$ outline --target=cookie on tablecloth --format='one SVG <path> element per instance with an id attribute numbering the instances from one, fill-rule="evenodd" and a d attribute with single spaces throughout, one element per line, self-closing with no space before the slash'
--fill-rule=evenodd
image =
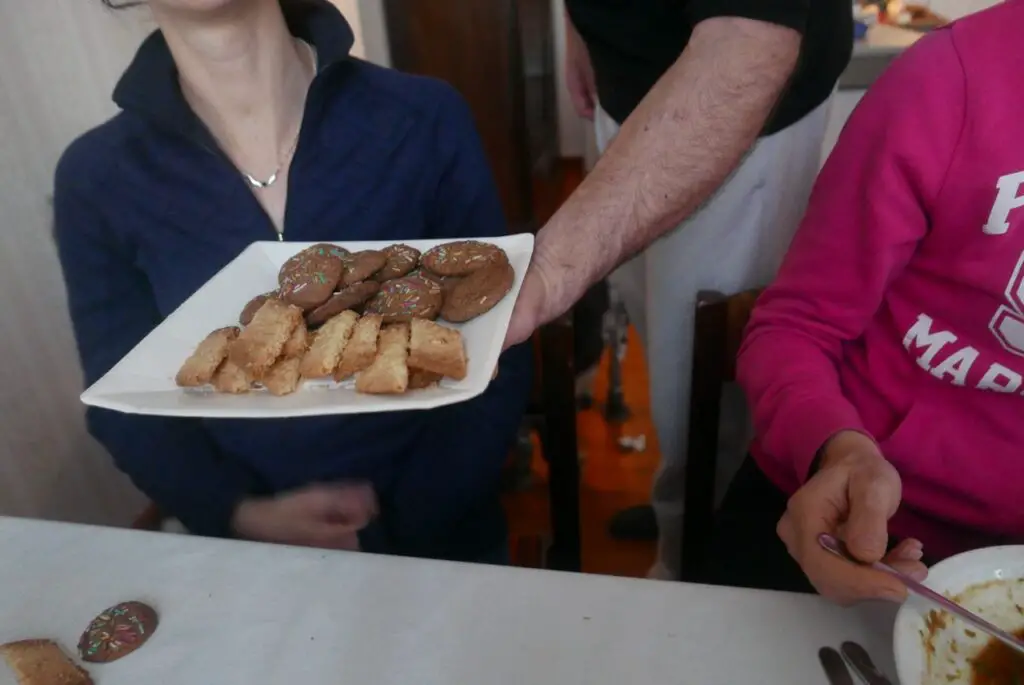
<path id="1" fill-rule="evenodd" d="M 15 674 L 20 685 L 94 685 L 88 673 L 72 661 L 54 641 L 46 639 L 27 639 L 0 645 L 0 653 Z"/>
<path id="2" fill-rule="evenodd" d="M 433 319 L 437 317 L 443 303 L 443 294 L 440 284 L 433 280 L 416 276 L 408 276 L 403 278 L 389 281 L 381 285 L 380 291 L 366 303 L 365 312 L 380 315 L 385 323 L 407 322 L 414 318 Z"/>
<path id="3" fill-rule="evenodd" d="M 421 261 L 422 266 L 430 272 L 439 276 L 465 276 L 495 261 L 507 261 L 507 256 L 503 250 L 495 245 L 473 240 L 465 240 L 446 243 L 434 247 L 423 254 Z"/>
<path id="4" fill-rule="evenodd" d="M 108 663 L 117 660 L 135 651 L 149 639 L 158 626 L 157 612 L 151 607 L 139 601 L 130 601 L 121 603 L 107 609 L 92 621 L 79 640 L 78 649 L 81 657 L 85 662 Z"/>
<path id="5" fill-rule="evenodd" d="M 374 275 L 374 279 L 381 282 L 398 278 L 408 275 L 418 265 L 421 254 L 416 248 L 403 244 L 394 244 L 381 251 L 388 258 L 384 267 Z"/>

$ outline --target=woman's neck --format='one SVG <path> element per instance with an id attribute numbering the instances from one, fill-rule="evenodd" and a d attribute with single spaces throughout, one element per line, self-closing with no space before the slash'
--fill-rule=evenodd
<path id="1" fill-rule="evenodd" d="M 176 63 L 183 92 L 192 108 L 217 139 L 221 146 L 240 168 L 256 175 L 271 174 L 281 162 L 300 128 L 306 93 L 315 71 L 305 50 L 289 33 L 277 0 L 233 0 L 217 11 L 190 14 L 163 10 L 154 2 L 153 9 Z"/>

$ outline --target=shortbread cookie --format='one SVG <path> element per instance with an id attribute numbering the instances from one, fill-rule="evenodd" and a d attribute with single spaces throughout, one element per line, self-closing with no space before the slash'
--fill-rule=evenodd
<path id="1" fill-rule="evenodd" d="M 213 331 L 199 344 L 195 350 L 181 366 L 175 378 L 176 384 L 182 387 L 195 387 L 205 385 L 209 383 L 228 354 L 230 345 L 239 337 L 239 329 L 235 327 L 227 327 Z"/>
<path id="2" fill-rule="evenodd" d="M 382 250 L 387 258 L 385 266 L 374 275 L 374 279 L 381 282 L 398 278 L 405 276 L 415 269 L 419 262 L 421 254 L 416 248 L 403 244 L 396 244 Z"/>
<path id="3" fill-rule="evenodd" d="M 282 358 L 300 358 L 304 355 L 308 348 L 309 340 L 308 330 L 305 322 L 300 321 L 284 346 L 282 352 Z"/>
<path id="4" fill-rule="evenodd" d="M 363 393 L 374 394 L 402 394 L 407 390 L 409 378 L 407 363 L 410 329 L 409 324 L 401 323 L 387 326 L 381 330 L 376 357 L 369 367 L 356 377 L 356 390 Z"/>
<path id="5" fill-rule="evenodd" d="M 28 639 L 0 645 L 0 653 L 16 676 L 20 685 L 94 685 L 88 673 L 73 662 L 54 641 L 46 639 Z"/>
<path id="6" fill-rule="evenodd" d="M 290 357 L 279 360 L 266 372 L 262 380 L 263 385 L 272 395 L 282 396 L 294 393 L 298 388 L 301 378 L 300 370 L 301 358 L 297 357 Z"/>
<path id="7" fill-rule="evenodd" d="M 239 317 L 239 323 L 243 326 L 248 326 L 255 314 L 268 299 L 279 297 L 277 290 L 259 295 L 248 302 L 243 309 Z"/>
<path id="8" fill-rule="evenodd" d="M 80 638 L 78 645 L 79 654 L 85 662 L 108 663 L 124 657 L 138 649 L 149 640 L 158 625 L 158 617 L 156 611 L 148 605 L 141 602 L 133 601 L 121 603 L 109 608 L 94 619 Z"/>
<path id="9" fill-rule="evenodd" d="M 380 315 L 365 315 L 356 323 L 351 337 L 343 352 L 340 363 L 334 375 L 336 381 L 343 380 L 367 368 L 375 360 L 378 344 L 378 338 L 382 322 Z"/>
<path id="10" fill-rule="evenodd" d="M 212 380 L 214 388 L 217 392 L 228 394 L 243 394 L 248 393 L 251 389 L 253 379 L 242 369 L 229 359 L 224 361 Z"/>
<path id="11" fill-rule="evenodd" d="M 426 370 L 460 381 L 466 377 L 468 364 L 461 333 L 454 329 L 448 328 L 430 321 L 414 318 L 410 323 L 409 365 L 415 368 Z"/>
<path id="12" fill-rule="evenodd" d="M 379 291 L 380 284 L 370 279 L 344 288 L 336 293 L 325 303 L 307 314 L 306 321 L 311 326 L 318 326 L 340 313 L 347 310 L 357 311 L 362 308 L 362 305 Z"/>
<path id="13" fill-rule="evenodd" d="M 276 361 L 296 328 L 303 320 L 302 310 L 275 299 L 268 299 L 256 314 L 252 321 L 230 345 L 227 357 L 236 365 L 246 372 L 250 378 L 259 379 L 268 368 Z"/>
<path id="14" fill-rule="evenodd" d="M 331 271 L 340 270 L 342 266 L 341 261 L 350 254 L 348 250 L 328 243 L 319 243 L 302 250 L 294 255 L 286 261 L 279 271 L 278 282 L 282 285 L 306 273 L 320 269 Z"/>
<path id="15" fill-rule="evenodd" d="M 515 275 L 513 267 L 506 261 L 499 260 L 484 267 L 467 276 L 453 286 L 446 296 L 440 314 L 445 320 L 455 323 L 466 322 L 488 312 L 506 296 L 513 286 Z"/>
<path id="16" fill-rule="evenodd" d="M 341 278 L 341 286 L 349 286 L 371 278 L 387 264 L 388 258 L 383 251 L 367 250 L 350 254 L 344 261 L 344 272 Z"/>
<path id="17" fill-rule="evenodd" d="M 386 323 L 407 322 L 414 318 L 433 319 L 437 317 L 443 303 L 443 296 L 440 284 L 436 280 L 412 276 L 385 282 L 375 296 L 367 302 L 364 310 L 368 313 L 379 314 Z"/>
<path id="18" fill-rule="evenodd" d="M 358 316 L 353 311 L 345 311 L 326 322 L 316 334 L 312 344 L 302 360 L 300 367 L 301 375 L 306 378 L 316 379 L 331 376 L 334 372 L 341 358 L 342 354 L 355 326 Z"/>
<path id="19" fill-rule="evenodd" d="M 421 261 L 423 267 L 434 274 L 441 276 L 465 276 L 477 270 L 494 261 L 507 261 L 507 257 L 502 249 L 492 244 L 471 240 L 463 240 L 451 242 L 436 246 L 423 254 Z"/>
<path id="20" fill-rule="evenodd" d="M 421 369 L 409 368 L 409 374 L 408 389 L 413 390 L 424 389 L 436 386 L 442 380 L 443 375 Z"/>

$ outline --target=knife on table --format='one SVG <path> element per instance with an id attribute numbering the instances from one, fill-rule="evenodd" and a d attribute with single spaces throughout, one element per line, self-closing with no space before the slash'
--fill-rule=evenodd
<path id="1" fill-rule="evenodd" d="M 819 659 L 829 681 L 831 685 L 854 685 L 854 680 L 848 669 L 845 661 L 838 651 L 830 647 L 822 647 L 818 653 Z"/>
<path id="2" fill-rule="evenodd" d="M 840 648 L 843 656 L 855 672 L 866 685 L 892 685 L 891 681 L 881 672 L 873 662 L 865 649 L 857 643 L 851 641 L 843 642 Z"/>

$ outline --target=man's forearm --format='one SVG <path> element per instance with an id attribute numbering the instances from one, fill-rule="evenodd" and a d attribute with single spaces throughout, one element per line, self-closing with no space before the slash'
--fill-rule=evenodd
<path id="1" fill-rule="evenodd" d="M 799 54 L 800 36 L 791 29 L 746 19 L 718 18 L 699 23 L 684 53 L 633 112 L 590 174 L 538 235 L 535 259 L 546 274 L 550 298 L 568 308 L 590 285 L 684 220 L 719 188 L 757 138 L 793 71 Z"/>

